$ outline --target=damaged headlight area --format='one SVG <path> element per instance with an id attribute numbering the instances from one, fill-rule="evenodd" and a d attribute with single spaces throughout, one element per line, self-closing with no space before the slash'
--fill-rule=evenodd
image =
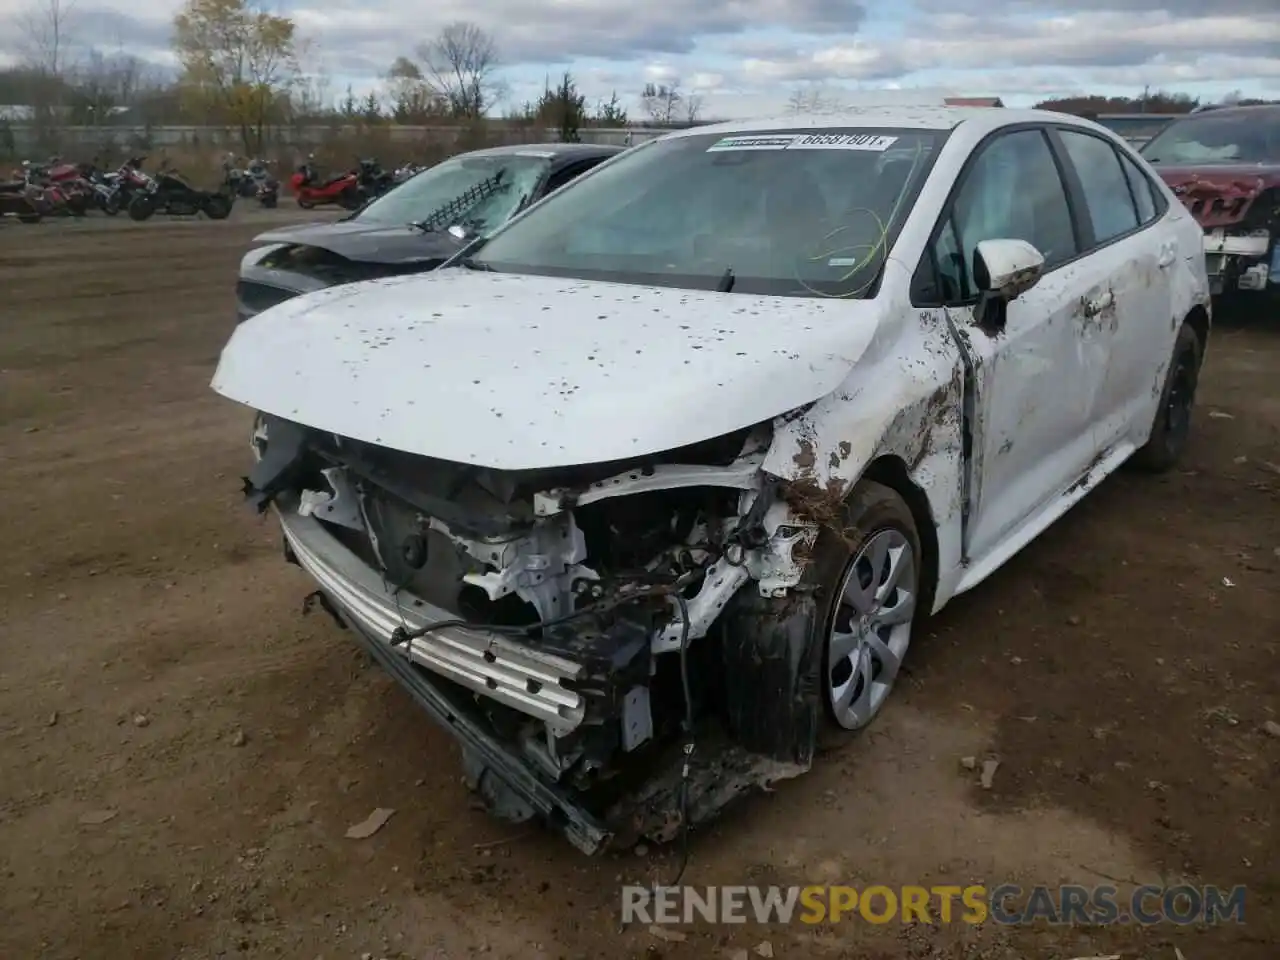
<path id="1" fill-rule="evenodd" d="M 818 528 L 793 516 L 777 481 L 760 469 L 771 438 L 766 425 L 638 461 L 527 471 L 500 471 L 410 455 L 260 414 L 251 439 L 256 462 L 244 488 L 258 510 L 276 508 L 288 556 L 315 579 L 324 604 L 430 712 L 462 739 L 468 777 L 495 813 L 517 821 L 541 815 L 591 853 L 618 836 L 668 839 L 683 825 L 709 815 L 742 790 L 802 772 L 810 762 L 820 702 L 813 681 L 816 606 L 803 574 Z"/>
<path id="2" fill-rule="evenodd" d="M 1204 249 L 1212 293 L 1278 291 L 1280 282 L 1280 187 L 1261 188 L 1257 183 L 1236 183 L 1204 178 L 1175 187 L 1175 192 L 1204 228 Z"/>

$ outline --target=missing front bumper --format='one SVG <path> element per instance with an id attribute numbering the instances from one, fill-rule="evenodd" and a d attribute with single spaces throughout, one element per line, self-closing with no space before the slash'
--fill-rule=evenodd
<path id="1" fill-rule="evenodd" d="M 501 813 L 505 807 L 509 819 L 526 819 L 534 815 L 563 834 L 576 848 L 589 855 L 601 852 L 610 841 L 612 832 L 566 793 L 546 783 L 525 760 L 508 750 L 468 717 L 466 707 L 431 681 L 428 676 L 387 644 L 353 622 L 353 632 L 372 658 L 390 674 L 436 722 L 450 731 L 463 745 L 468 776 L 472 786 L 482 793 L 490 807 Z"/>
<path id="2" fill-rule="evenodd" d="M 567 685 L 583 676 L 583 665 L 512 641 L 496 633 L 462 626 L 447 626 L 408 641 L 402 648 L 411 661 L 468 689 L 545 722 L 552 734 L 563 735 L 574 731 L 584 720 L 585 704 L 582 695 Z M 294 558 L 359 631 L 389 648 L 396 629 L 418 630 L 430 624 L 454 619 L 452 615 L 402 591 L 395 593 L 363 561 L 334 538 L 314 519 L 284 508 L 278 512 L 285 539 Z"/>

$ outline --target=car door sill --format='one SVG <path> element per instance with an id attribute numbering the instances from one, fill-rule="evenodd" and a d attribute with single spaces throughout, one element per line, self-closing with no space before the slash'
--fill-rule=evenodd
<path id="1" fill-rule="evenodd" d="M 1116 469 L 1136 451 L 1136 446 L 1130 440 L 1124 440 L 1110 448 L 1094 460 L 1084 472 L 1059 494 L 1048 501 L 981 558 L 970 561 L 955 590 L 957 595 L 975 587 L 1002 566 L 1032 540 L 1039 535 L 1096 487 L 1098 483 Z"/>

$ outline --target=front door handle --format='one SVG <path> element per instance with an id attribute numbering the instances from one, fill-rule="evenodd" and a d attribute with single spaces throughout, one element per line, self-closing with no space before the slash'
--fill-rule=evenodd
<path id="1" fill-rule="evenodd" d="M 1096 299 L 1088 301 L 1085 305 L 1084 314 L 1085 318 L 1091 318 L 1099 315 L 1115 304 L 1114 292 L 1109 290 Z"/>
<path id="2" fill-rule="evenodd" d="M 1162 247 L 1157 263 L 1160 268 L 1164 269 L 1170 266 L 1176 258 L 1176 245 L 1171 242 L 1166 242 Z"/>

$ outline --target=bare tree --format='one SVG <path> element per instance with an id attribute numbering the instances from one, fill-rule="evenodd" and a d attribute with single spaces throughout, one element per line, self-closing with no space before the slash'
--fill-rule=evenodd
<path id="1" fill-rule="evenodd" d="M 817 81 L 793 89 L 788 101 L 788 109 L 791 114 L 814 113 L 838 109 L 842 102 L 840 96 L 824 83 Z"/>
<path id="2" fill-rule="evenodd" d="M 20 50 L 28 68 L 29 82 L 25 98 L 30 108 L 37 139 L 42 148 L 59 148 L 59 128 L 65 120 L 65 109 L 68 90 L 65 74 L 74 9 L 74 0 L 31 0 L 30 4 L 18 13 L 16 18 Z"/>
<path id="3" fill-rule="evenodd" d="M 448 25 L 434 38 L 420 45 L 417 54 L 423 65 L 422 78 L 436 96 L 445 102 L 451 114 L 460 119 L 478 119 L 501 98 L 504 88 L 497 74 L 499 63 L 496 45 L 491 35 L 475 24 L 467 21 L 458 21 Z"/>
<path id="4" fill-rule="evenodd" d="M 290 118 L 293 123 L 311 121 L 333 112 L 333 84 L 331 74 L 325 67 L 316 44 L 308 38 L 298 38 L 295 43 L 295 57 L 297 65 L 297 75 L 288 93 Z"/>
<path id="5" fill-rule="evenodd" d="M 90 49 L 83 59 L 69 71 L 74 83 L 74 101 L 72 111 L 76 115 L 75 122 L 98 125 L 106 121 L 116 109 L 133 106 L 144 82 L 144 64 L 138 57 L 119 51 L 107 55 L 97 49 Z"/>
<path id="6" fill-rule="evenodd" d="M 400 56 L 392 63 L 386 78 L 387 94 L 391 104 L 391 114 L 399 124 L 425 124 L 432 118 L 450 112 L 450 107 L 425 80 L 421 68 L 408 58 Z"/>
<path id="7" fill-rule="evenodd" d="M 64 73 L 70 40 L 70 29 L 73 22 L 75 9 L 74 0 L 34 0 L 31 4 L 19 13 L 16 19 L 21 38 L 20 42 L 22 51 L 30 66 L 50 77 L 60 77 Z"/>
<path id="8" fill-rule="evenodd" d="M 671 124 L 676 119 L 678 106 L 685 100 L 679 89 L 679 79 L 662 84 L 647 83 L 642 90 L 640 98 L 642 105 L 652 121 L 659 124 Z"/>
<path id="9" fill-rule="evenodd" d="M 703 96 L 695 94 L 689 94 L 684 99 L 684 113 L 686 121 L 691 125 L 695 124 L 699 121 L 703 104 Z"/>

